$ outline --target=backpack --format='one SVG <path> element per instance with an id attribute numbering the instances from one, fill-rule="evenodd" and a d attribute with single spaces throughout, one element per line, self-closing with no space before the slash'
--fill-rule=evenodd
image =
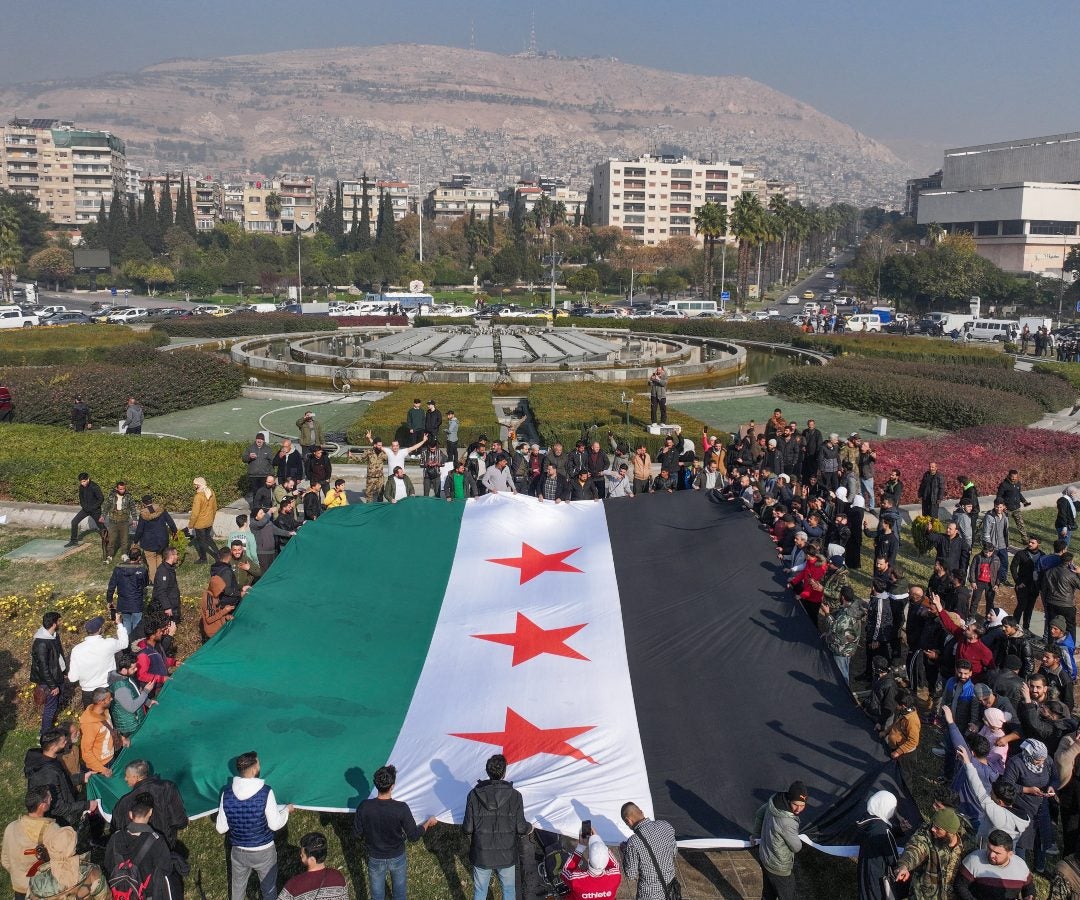
<path id="1" fill-rule="evenodd" d="M 977 582 L 982 583 L 991 583 L 991 560 L 980 560 L 977 569 Z"/>
<path id="2" fill-rule="evenodd" d="M 108 884 L 112 900 L 144 900 L 148 895 L 153 872 L 144 874 L 140 866 L 159 836 L 149 832 L 149 837 L 145 839 L 133 859 L 123 859 L 117 864 L 108 880 Z"/>

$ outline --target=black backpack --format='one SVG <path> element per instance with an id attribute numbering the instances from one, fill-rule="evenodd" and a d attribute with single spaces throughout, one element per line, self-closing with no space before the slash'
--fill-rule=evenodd
<path id="1" fill-rule="evenodd" d="M 149 832 L 134 857 L 121 860 L 115 867 L 108 881 L 112 900 L 144 900 L 148 895 L 153 873 L 144 873 L 141 866 L 154 843 L 158 838 L 157 834 Z"/>

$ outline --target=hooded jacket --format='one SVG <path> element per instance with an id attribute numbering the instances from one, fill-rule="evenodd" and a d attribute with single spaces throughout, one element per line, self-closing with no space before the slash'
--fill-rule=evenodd
<path id="1" fill-rule="evenodd" d="M 31 665 L 30 678 L 31 682 L 47 689 L 62 687 L 67 663 L 59 633 L 54 634 L 42 626 L 34 635 L 31 651 Z"/>
<path id="2" fill-rule="evenodd" d="M 24 757 L 24 772 L 28 788 L 45 785 L 51 787 L 52 803 L 47 815 L 61 824 L 76 827 L 89 804 L 78 799 L 70 775 L 59 758 L 48 758 L 40 748 L 30 748 Z"/>
<path id="3" fill-rule="evenodd" d="M 148 570 L 140 563 L 129 562 L 120 564 L 114 568 L 106 593 L 107 602 L 111 604 L 115 594 L 117 601 L 117 610 L 121 613 L 143 613 L 145 605 L 145 591 L 148 581 Z"/>
<path id="4" fill-rule="evenodd" d="M 276 548 L 275 537 L 282 537 L 287 538 L 291 536 L 291 532 L 281 528 L 274 523 L 269 515 L 264 515 L 262 519 L 252 518 L 250 522 L 250 526 L 254 535 L 257 553 L 268 554 L 274 553 Z"/>
<path id="5" fill-rule="evenodd" d="M 171 609 L 174 613 L 174 618 L 179 618 L 180 604 L 180 591 L 177 580 L 175 566 L 163 562 L 155 571 L 151 602 L 152 609 L 163 611 Z"/>
<path id="6" fill-rule="evenodd" d="M 524 816 L 522 796 L 509 781 L 498 779 L 486 779 L 478 782 L 468 795 L 463 825 L 464 833 L 471 838 L 470 860 L 474 865 L 486 868 L 500 868 L 517 864 L 517 838 L 528 833 L 530 827 Z"/>
<path id="7" fill-rule="evenodd" d="M 174 782 L 151 775 L 139 782 L 126 794 L 117 801 L 113 809 L 112 824 L 115 832 L 117 823 L 129 822 L 128 812 L 133 805 L 135 797 L 142 792 L 148 793 L 155 799 L 150 825 L 163 837 L 170 847 L 175 846 L 179 830 L 188 826 L 189 820 L 182 799 Z"/>
<path id="8" fill-rule="evenodd" d="M 143 507 L 139 514 L 139 520 L 133 540 L 145 551 L 161 553 L 168 547 L 170 537 L 177 533 L 177 527 L 168 512 L 162 507 L 155 506 L 151 504 Z"/>
<path id="9" fill-rule="evenodd" d="M 867 804 L 868 818 L 857 823 L 859 827 L 859 849 L 857 874 L 860 900 L 886 900 L 882 880 L 897 863 L 898 854 L 890 822 L 896 812 L 897 802 L 896 797 L 887 791 L 879 791 L 872 795 Z"/>
<path id="10" fill-rule="evenodd" d="M 99 486 L 93 480 L 89 480 L 85 487 L 80 484 L 79 491 L 79 502 L 81 511 L 93 514 L 95 519 L 101 515 L 101 510 L 104 500 L 104 496 Z"/>
<path id="11" fill-rule="evenodd" d="M 166 841 L 153 830 L 150 825 L 129 821 L 126 828 L 113 834 L 106 847 L 104 863 L 106 871 L 113 873 L 118 865 L 126 860 L 134 860 L 142 849 L 144 842 L 151 842 L 151 848 L 140 861 L 139 869 L 142 876 L 151 878 L 147 896 L 159 900 L 170 900 L 173 896 L 169 879 L 174 870 L 173 857 Z"/>
<path id="12" fill-rule="evenodd" d="M 757 811 L 753 834 L 760 837 L 758 848 L 759 861 L 763 868 L 770 873 L 781 876 L 787 876 L 792 873 L 795 854 L 801 850 L 802 843 L 799 837 L 799 819 L 790 809 L 786 796 L 783 792 L 778 792 Z"/>

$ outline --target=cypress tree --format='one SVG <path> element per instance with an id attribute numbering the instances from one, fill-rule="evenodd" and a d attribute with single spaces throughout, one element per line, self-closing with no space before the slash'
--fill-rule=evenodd
<path id="1" fill-rule="evenodd" d="M 139 228 L 139 235 L 150 249 L 154 252 L 160 252 L 162 248 L 162 236 L 159 230 L 159 218 L 152 185 L 149 181 L 145 185 L 143 198 L 138 218 Z"/>
<path id="2" fill-rule="evenodd" d="M 158 208 L 159 230 L 163 237 L 174 224 L 174 216 L 173 203 L 171 195 L 171 182 L 168 174 L 166 172 L 165 181 L 162 190 Z"/>
<path id="3" fill-rule="evenodd" d="M 366 172 L 363 172 L 361 182 L 362 186 L 360 219 L 360 223 L 356 231 L 355 249 L 361 251 L 371 248 L 371 223 L 370 210 L 369 181 Z"/>
<path id="4" fill-rule="evenodd" d="M 495 222 L 495 206 L 494 201 L 489 201 L 489 212 L 487 224 L 488 232 L 488 242 L 489 252 L 494 254 L 496 233 Z"/>
<path id="5" fill-rule="evenodd" d="M 107 245 L 114 259 L 118 259 L 128 239 L 128 225 L 125 215 L 123 199 L 119 192 L 114 192 L 111 203 L 108 219 L 108 241 Z"/>
<path id="6" fill-rule="evenodd" d="M 109 221 L 103 195 L 100 200 L 96 223 L 97 225 L 97 233 L 99 237 L 99 243 L 103 241 L 107 243 L 107 239 L 109 232 Z"/>
<path id="7" fill-rule="evenodd" d="M 192 212 L 188 196 L 187 179 L 182 172 L 178 191 L 174 222 L 177 227 L 186 232 L 190 233 L 189 216 Z M 193 214 L 190 216 L 193 224 Z"/>

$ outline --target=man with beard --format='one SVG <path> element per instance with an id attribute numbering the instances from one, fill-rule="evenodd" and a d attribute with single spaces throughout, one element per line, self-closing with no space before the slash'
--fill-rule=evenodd
<path id="1" fill-rule="evenodd" d="M 959 817 L 955 810 L 946 807 L 935 812 L 930 829 L 926 831 L 920 830 L 908 841 L 894 877 L 897 882 L 911 884 L 912 897 L 921 900 L 951 897 L 953 883 L 963 855 L 963 846 L 959 837 L 961 826 Z"/>

